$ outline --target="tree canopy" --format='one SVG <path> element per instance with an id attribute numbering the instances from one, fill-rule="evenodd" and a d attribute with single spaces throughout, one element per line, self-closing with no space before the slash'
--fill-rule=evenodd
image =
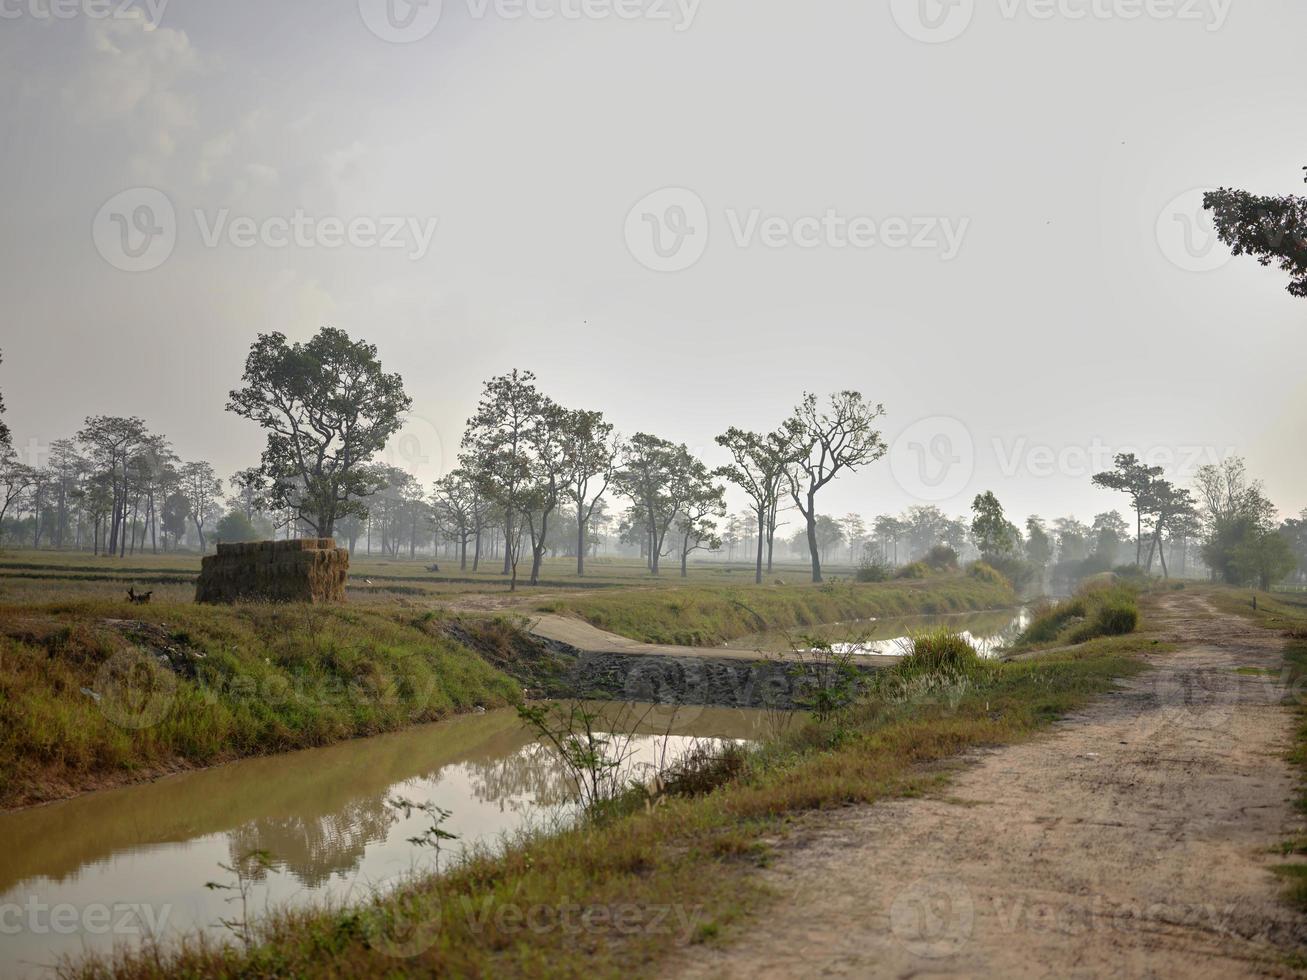
<path id="1" fill-rule="evenodd" d="M 242 387 L 231 392 L 228 410 L 259 423 L 268 433 L 261 468 L 272 484 L 271 495 L 277 505 L 291 510 L 322 537 L 332 536 L 337 521 L 346 516 L 367 514 L 363 500 L 378 488 L 365 466 L 398 430 L 411 403 L 400 376 L 383 372 L 375 345 L 353 340 L 341 329 L 324 327 L 308 342 L 290 344 L 282 333 L 260 334 L 247 356 Z"/>

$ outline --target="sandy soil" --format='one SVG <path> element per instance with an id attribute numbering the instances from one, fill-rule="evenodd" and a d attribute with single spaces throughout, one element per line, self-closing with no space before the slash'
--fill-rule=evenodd
<path id="1" fill-rule="evenodd" d="M 1291 975 L 1286 958 L 1305 948 L 1307 921 L 1281 902 L 1270 846 L 1303 829 L 1292 803 L 1296 781 L 1284 759 L 1291 733 L 1291 714 L 1280 702 L 1281 636 L 1217 611 L 1196 594 L 1170 593 L 1149 616 L 1157 637 L 1183 644 L 1180 651 L 1149 657 L 1154 669 L 1060 725 L 1052 736 L 970 757 L 946 791 L 947 797 L 894 801 L 818 817 L 781 844 L 775 864 L 763 874 L 785 899 L 716 947 L 695 946 L 672 963 L 668 976 L 757 978 L 806 976 L 903 977 L 1218 977 Z M 1274 674 L 1237 674 L 1237 668 L 1267 668 Z"/>

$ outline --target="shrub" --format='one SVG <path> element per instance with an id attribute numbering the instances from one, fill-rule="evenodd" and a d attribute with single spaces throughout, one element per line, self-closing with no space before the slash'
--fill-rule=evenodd
<path id="1" fill-rule="evenodd" d="M 861 583 L 875 583 L 887 581 L 893 577 L 893 570 L 889 564 L 878 558 L 864 557 L 856 573 L 855 580 Z"/>
<path id="2" fill-rule="evenodd" d="M 923 561 L 933 569 L 941 571 L 957 569 L 959 554 L 952 548 L 946 545 L 938 545 L 929 550 Z"/>
<path id="3" fill-rule="evenodd" d="M 963 636 L 944 627 L 912 636 L 910 651 L 899 666 L 901 673 L 913 674 L 925 671 L 966 671 L 981 661 L 977 651 Z"/>
<path id="4" fill-rule="evenodd" d="M 919 561 L 905 566 L 898 571 L 895 576 L 898 579 L 908 579 L 917 580 L 927 578 L 931 572 L 931 568 L 923 562 Z"/>
<path id="5" fill-rule="evenodd" d="M 1083 584 L 1075 596 L 1056 604 L 1044 604 L 1034 609 L 1032 621 L 1017 641 L 1021 645 L 1061 642 L 1080 644 L 1096 637 L 1123 635 L 1133 632 L 1138 626 L 1137 594 L 1132 587 L 1117 583 L 1108 578 L 1098 578 Z"/>
<path id="6" fill-rule="evenodd" d="M 990 565 L 984 562 L 975 562 L 968 570 L 968 574 L 972 577 L 989 584 L 1004 586 L 1010 586 L 1009 581 L 998 571 Z"/>

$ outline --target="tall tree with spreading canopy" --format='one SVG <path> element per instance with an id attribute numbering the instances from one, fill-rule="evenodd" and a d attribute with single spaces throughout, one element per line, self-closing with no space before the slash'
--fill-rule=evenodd
<path id="1" fill-rule="evenodd" d="M 885 455 L 888 448 L 874 422 L 885 414 L 883 406 L 867 403 L 858 391 L 842 391 L 831 396 L 826 407 L 822 409 L 815 394 L 807 393 L 785 426 L 795 450 L 788 472 L 791 496 L 806 522 L 813 583 L 822 582 L 821 560 L 817 529 L 817 493 L 844 471 L 853 472 Z"/>
<path id="2" fill-rule="evenodd" d="M 1142 564 L 1143 523 L 1154 484 L 1163 475 L 1161 467 L 1144 465 L 1134 453 L 1120 453 L 1114 457 L 1115 469 L 1092 476 L 1092 482 L 1097 486 L 1127 494 L 1136 515 L 1136 567 Z"/>
<path id="3" fill-rule="evenodd" d="M 1266 496 L 1263 484 L 1249 476 L 1245 460 L 1232 456 L 1220 463 L 1201 467 L 1195 478 L 1196 491 L 1201 502 L 1204 527 L 1203 559 L 1215 576 L 1230 584 L 1241 585 L 1256 581 L 1268 587 L 1277 575 L 1287 574 L 1293 568 L 1282 569 L 1284 552 L 1271 538 L 1284 542 L 1279 533 L 1275 507 Z"/>
<path id="4" fill-rule="evenodd" d="M 207 544 L 205 529 L 216 519 L 222 490 L 222 481 L 216 477 L 212 465 L 204 461 L 195 461 L 183 465 L 180 470 L 181 491 L 186 497 L 189 513 L 194 525 L 202 554 L 206 550 Z"/>
<path id="5" fill-rule="evenodd" d="M 461 466 L 436 482 L 432 500 L 436 512 L 442 515 L 446 531 L 452 531 L 459 546 L 461 571 L 467 568 L 469 543 L 474 545 L 473 571 L 479 567 L 482 534 L 484 529 L 488 502 L 471 471 L 476 467 L 473 460 L 465 459 Z"/>
<path id="6" fill-rule="evenodd" d="M 721 539 L 717 532 L 717 521 L 726 515 L 725 488 L 715 482 L 716 474 L 708 469 L 700 460 L 694 459 L 685 476 L 687 487 L 686 497 L 676 521 L 676 529 L 680 539 L 680 573 L 682 578 L 688 577 L 688 556 L 699 549 L 715 550 L 721 547 Z"/>
<path id="7" fill-rule="evenodd" d="M 584 576 L 588 529 L 597 509 L 611 485 L 620 448 L 620 442 L 614 435 L 614 427 L 597 411 L 574 410 L 568 413 L 564 423 L 561 446 L 564 463 L 564 493 L 575 508 L 577 541 L 576 545 L 577 575 Z"/>
<path id="8" fill-rule="evenodd" d="M 290 511 L 320 537 L 332 537 L 337 521 L 348 515 L 365 516 L 364 500 L 378 489 L 366 466 L 400 428 L 411 403 L 399 374 L 384 373 L 374 345 L 351 339 L 343 330 L 325 326 L 309 342 L 289 344 L 282 333 L 260 334 L 247 357 L 242 388 L 231 391 L 227 410 L 258 423 L 267 430 L 267 443 L 262 459 L 262 471 L 271 480 L 273 504 Z"/>
<path id="9" fill-rule="evenodd" d="M 1203 207 L 1211 213 L 1218 236 L 1237 255 L 1252 255 L 1264 266 L 1276 265 L 1290 276 L 1287 292 L 1296 297 L 1307 297 L 1307 198 L 1290 195 L 1258 195 L 1245 190 L 1223 188 L 1205 194 Z"/>
<path id="10" fill-rule="evenodd" d="M 468 421 L 462 444 L 463 453 L 479 461 L 475 471 L 481 490 L 502 512 L 505 547 L 502 575 L 511 576 L 511 588 L 515 590 L 521 534 L 518 524 L 536 489 L 533 480 L 534 464 L 532 441 L 544 399 L 534 384 L 536 377 L 532 372 L 516 370 L 486 381 L 476 412 Z"/>
<path id="11" fill-rule="evenodd" d="M 696 489 L 694 478 L 697 460 L 686 447 L 646 433 L 636 433 L 623 448 L 614 482 L 621 493 L 633 502 L 632 527 L 638 529 L 646 544 L 650 572 L 657 577 L 661 556 L 667 553 L 664 549 L 667 534 Z"/>
<path id="12" fill-rule="evenodd" d="M 715 441 L 731 454 L 732 464 L 718 468 L 716 474 L 739 487 L 749 497 L 758 529 L 755 583 L 761 584 L 763 577 L 763 552 L 768 522 L 775 513 L 786 479 L 792 449 L 788 431 L 780 430 L 765 435 L 732 427 Z"/>
<path id="13" fill-rule="evenodd" d="M 95 467 L 103 476 L 111 497 L 109 513 L 110 525 L 107 550 L 110 555 L 121 554 L 125 549 L 126 536 L 125 530 L 130 482 L 131 461 L 149 438 L 144 421 L 136 417 L 99 416 L 86 418 L 84 427 L 77 435 L 78 440 L 89 448 Z"/>
<path id="14" fill-rule="evenodd" d="M 1003 508 L 993 492 L 987 491 L 974 497 L 971 530 L 976 546 L 984 560 L 992 564 L 1002 562 L 1015 556 L 1022 543 L 1021 531 L 1006 518 Z"/>

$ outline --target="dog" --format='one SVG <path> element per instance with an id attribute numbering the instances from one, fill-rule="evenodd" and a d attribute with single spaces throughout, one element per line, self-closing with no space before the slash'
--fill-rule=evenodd
<path id="1" fill-rule="evenodd" d="M 127 595 L 130 603 L 143 605 L 148 604 L 151 600 L 153 592 L 151 591 L 138 594 L 132 586 L 127 591 Z"/>

